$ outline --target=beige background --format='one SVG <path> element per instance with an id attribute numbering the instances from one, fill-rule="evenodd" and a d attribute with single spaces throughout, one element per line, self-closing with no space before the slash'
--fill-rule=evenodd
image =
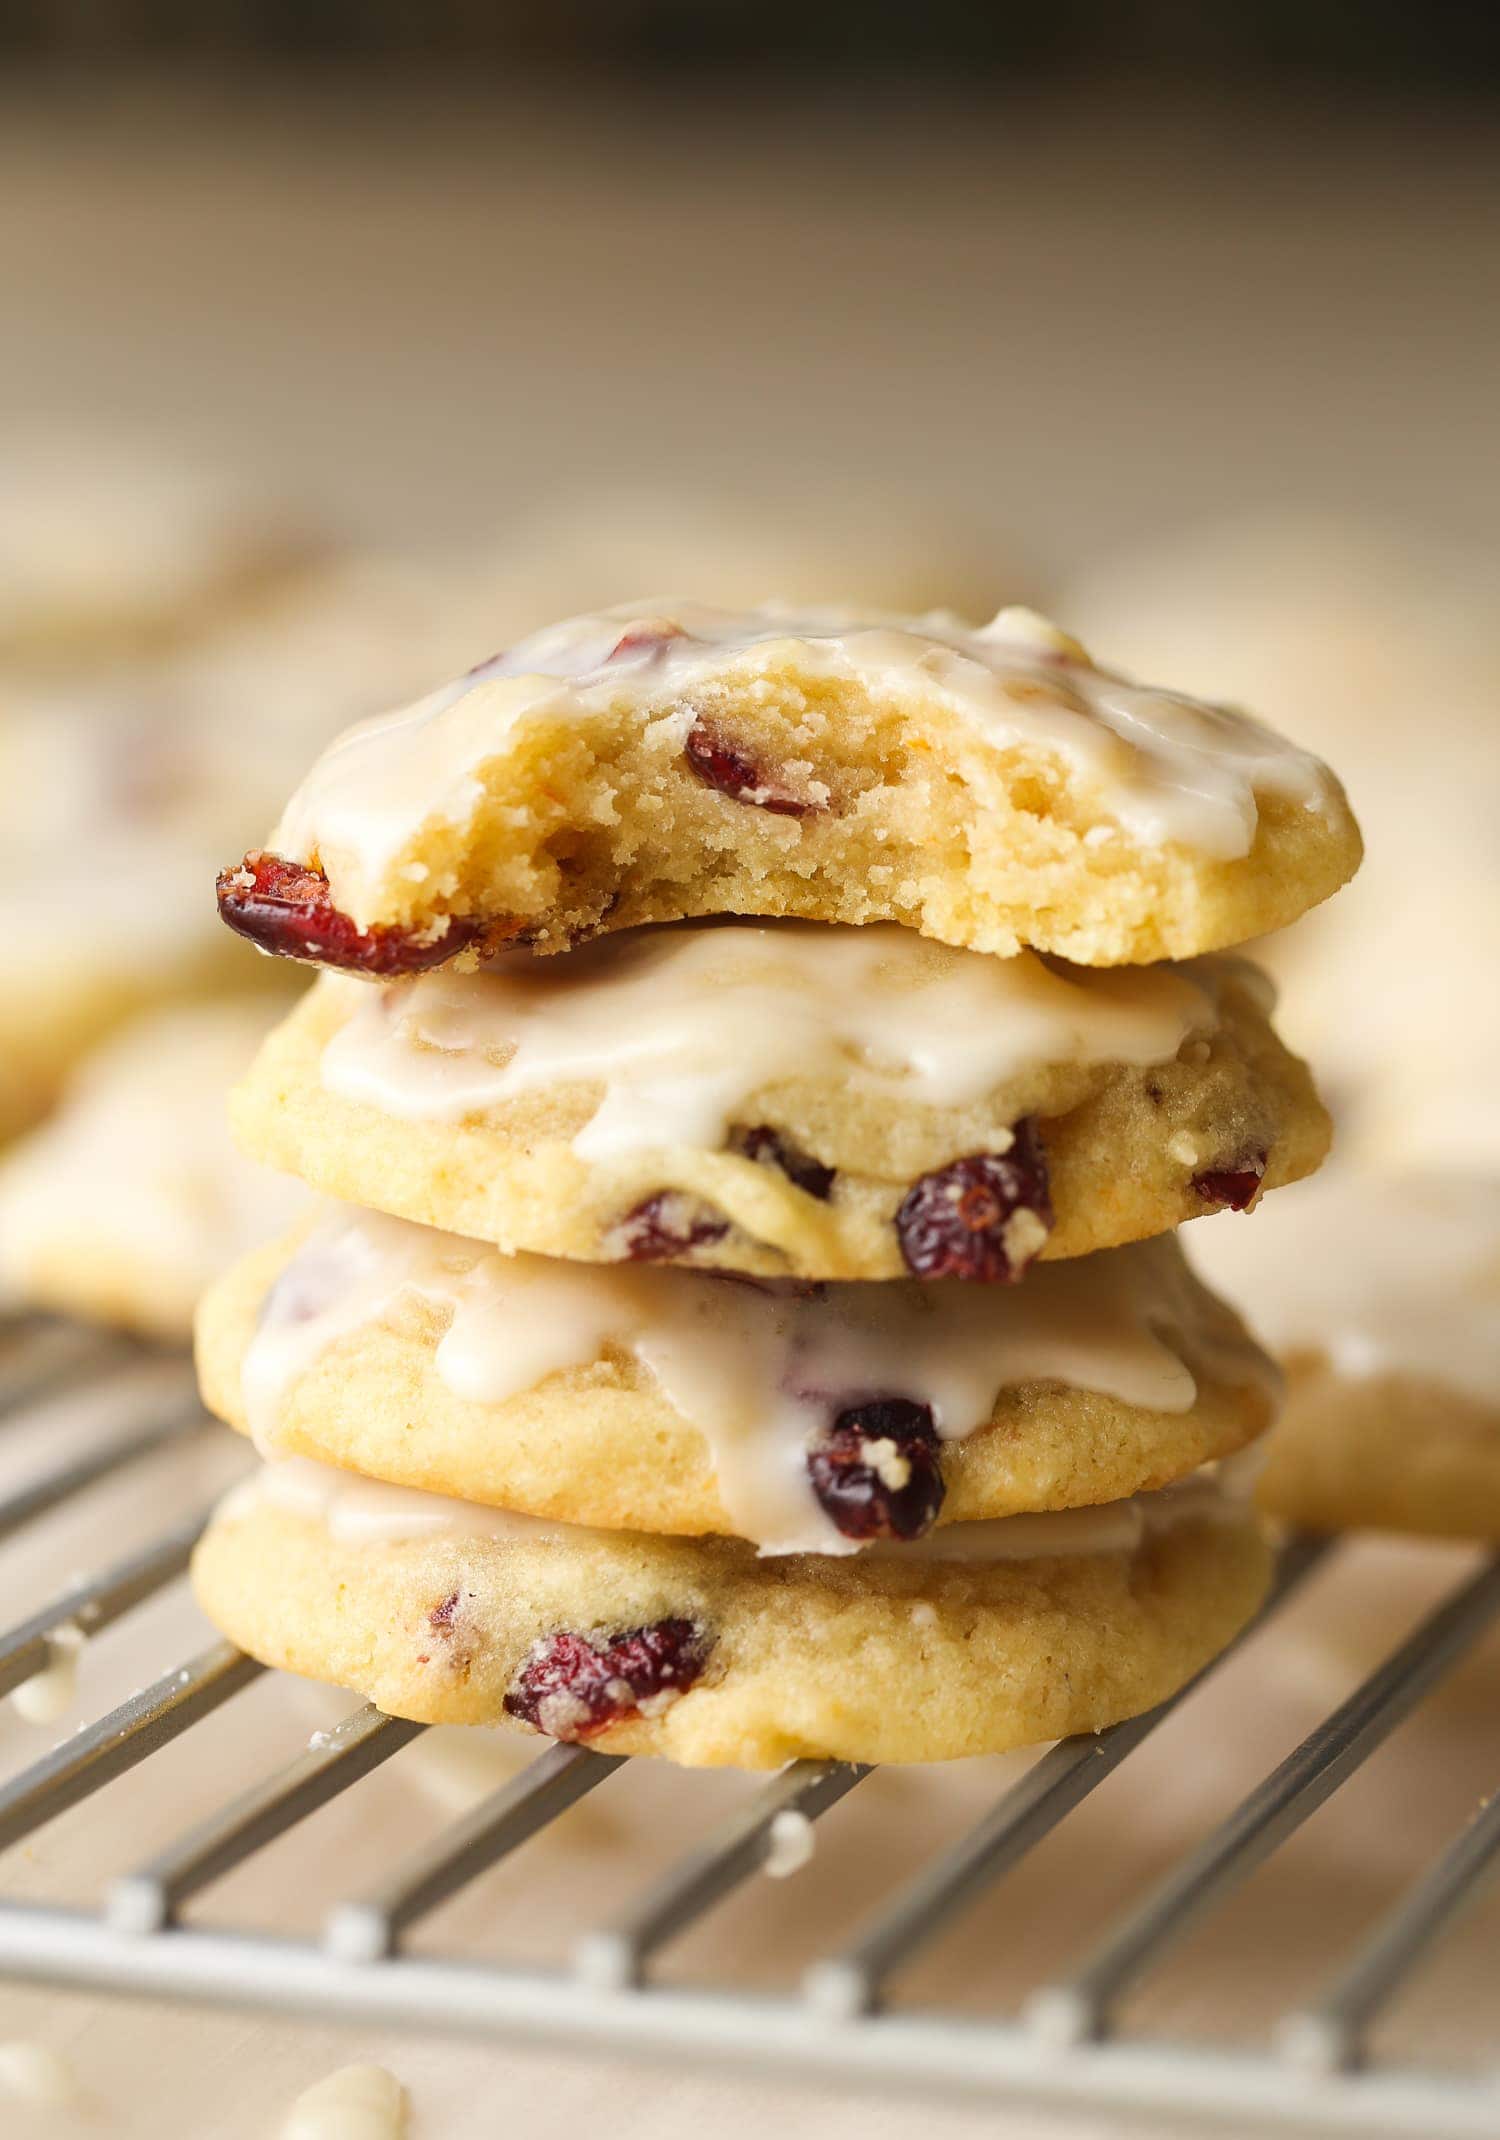
<path id="1" fill-rule="evenodd" d="M 1494 404 L 1500 297 L 1493 259 L 1500 160 L 1479 121 L 1449 112 L 1182 108 L 1137 85 L 1060 105 L 715 110 L 662 95 L 590 100 L 540 87 L 481 102 L 431 95 L 219 102 L 210 94 L 0 96 L 0 408 L 137 418 L 251 463 L 382 539 L 512 532 L 552 493 L 634 482 L 755 487 L 804 521 L 856 484 L 919 488 L 1006 558 L 1033 560 L 1044 576 L 1189 513 L 1308 499 L 1493 538 L 1500 459 Z M 420 2140 L 601 2129 L 659 2140 L 719 2127 L 892 2135 L 914 2129 L 909 2107 L 869 2098 L 837 2112 L 807 2090 L 601 2065 L 552 2051 L 476 2050 L 0 1989 L 0 2032 L 66 2046 L 89 2098 L 72 2120 L 4 2109 L 0 2130 L 241 2140 L 270 2131 L 295 2092 L 346 2057 L 381 2056 L 410 2087 Z M 1185 1716 L 910 1978 L 909 1993 L 1001 2011 L 1288 1748 L 1464 1555 L 1370 1548 Z M 1173 1964 L 1138 2009 L 1141 2023 L 1256 2038 L 1280 1999 L 1305 1991 L 1500 1774 L 1492 1651 Z M 760 1882 L 671 1955 L 669 1967 L 787 1981 L 809 1949 L 809 1921 L 843 1924 L 991 1797 L 1005 1771 L 986 1763 L 936 1776 L 880 1775 L 828 1819 L 815 1863 L 788 1888 Z M 552 1844 L 490 1878 L 422 1935 L 500 1955 L 564 1952 L 570 1930 L 743 1795 L 744 1783 L 641 1772 L 623 1775 Z M 263 1684 L 177 1750 L 41 1836 L 4 1869 L 21 1891 L 81 1895 L 293 1746 L 330 1710 L 324 1697 Z M 339 1879 L 364 1877 L 437 1819 L 459 1784 L 417 1748 L 203 1903 L 204 1915 L 316 1918 Z M 0 1610 L 6 1621 L 198 1492 L 227 1457 L 187 1451 L 4 1550 Z M 1392 2024 L 1392 2042 L 1473 2054 L 1492 2039 L 1493 1905 L 1472 1918 Z M 98 1706 L 203 1639 L 189 1605 L 174 1597 L 88 1655 L 81 1702 Z M 7 1440 L 4 1461 L 23 1474 L 56 1446 L 57 1424 Z M 0 1760 L 18 1766 L 47 1736 L 6 1714 Z M 994 2112 L 922 2112 L 923 2131 L 994 2131 Z"/>

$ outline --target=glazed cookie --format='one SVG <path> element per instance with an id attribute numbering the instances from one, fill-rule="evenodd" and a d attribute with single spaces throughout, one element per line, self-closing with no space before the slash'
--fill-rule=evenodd
<path id="1" fill-rule="evenodd" d="M 1008 609 L 978 633 L 941 614 L 913 620 L 768 610 L 733 613 L 681 606 L 583 616 L 538 634 L 413 707 L 349 732 L 311 770 L 264 851 L 220 877 L 220 907 L 229 923 L 268 950 L 390 976 L 517 940 L 558 951 L 602 929 L 716 913 L 902 923 L 954 944 L 1006 956 L 1025 945 L 1101 966 L 1193 955 L 1281 926 L 1337 889 L 1358 864 L 1360 839 L 1338 783 L 1322 764 L 1245 717 L 1120 679 L 1031 612 Z"/>
<path id="2" fill-rule="evenodd" d="M 1279 1200 L 1249 1228 L 1195 1228 L 1194 1260 L 1232 1291 L 1280 1353 L 1289 1375 L 1285 1415 L 1271 1438 L 1260 1495 L 1265 1509 L 1296 1524 L 1322 1530 L 1367 1527 L 1442 1536 L 1500 1539 L 1500 1180 L 1428 1174 L 1367 1177 L 1337 1170 Z"/>
<path id="3" fill-rule="evenodd" d="M 740 1543 L 569 1531 L 292 1463 L 269 1466 L 225 1503 L 196 1552 L 193 1583 L 205 1612 L 236 1643 L 266 1663 L 354 1688 L 387 1712 L 429 1722 L 520 1723 L 615 1754 L 659 1754 L 685 1765 L 774 1768 L 798 1756 L 872 1762 L 930 1761 L 1002 1750 L 1102 1728 L 1167 1698 L 1223 1649 L 1257 1609 L 1269 1581 L 1271 1552 L 1243 1504 L 1208 1480 L 1085 1514 L 1018 1517 L 930 1541 L 913 1557 L 759 1559 Z"/>
<path id="4" fill-rule="evenodd" d="M 267 1006 L 253 1000 L 203 1004 L 137 1020 L 89 1059 L 76 1077 L 58 1114 L 0 1163 L 0 1296 L 11 1302 L 119 1325 L 151 1337 L 181 1342 L 189 1335 L 197 1298 L 229 1261 L 288 1226 L 305 1199 L 297 1187 L 243 1159 L 229 1139 L 224 1093 L 267 1028 Z"/>
<path id="5" fill-rule="evenodd" d="M 264 1452 L 311 1455 L 371 1476 L 571 1522 L 673 1533 L 730 1532 L 774 1551 L 848 1551 L 875 1536 L 906 1540 L 949 1521 L 1103 1502 L 1160 1485 L 1243 1446 L 1270 1422 L 1277 1393 L 1275 1372 L 1231 1310 L 1194 1282 L 1169 1238 L 1037 1270 L 1022 1290 L 939 1285 L 784 1287 L 678 1270 L 596 1269 L 496 1251 L 429 1229 L 352 1210 L 332 1213 L 305 1238 L 254 1255 L 207 1296 L 199 1320 L 199 1371 L 208 1407 L 254 1435 Z"/>
<path id="6" fill-rule="evenodd" d="M 555 961 L 512 954 L 473 974 L 436 973 L 377 988 L 326 975 L 265 1046 L 233 1105 L 237 1134 L 251 1153 L 338 1198 L 517 1249 L 596 1262 L 647 1260 L 810 1278 L 959 1277 L 1011 1281 L 1037 1256 L 1062 1259 L 1146 1236 L 1312 1171 L 1327 1149 L 1328 1125 L 1305 1068 L 1272 1034 L 1262 977 L 1238 959 L 1115 973 L 1053 967 L 1029 952 L 1004 961 L 943 946 L 898 927 L 687 924 L 611 938 Z"/>

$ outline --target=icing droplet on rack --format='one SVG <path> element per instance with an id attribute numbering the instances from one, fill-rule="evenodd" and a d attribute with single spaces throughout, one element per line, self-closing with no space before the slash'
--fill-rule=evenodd
<path id="1" fill-rule="evenodd" d="M 41 1670 L 12 1690 L 12 1705 L 27 1722 L 50 1725 L 60 1719 L 72 1704 L 76 1691 L 79 1658 L 86 1640 L 83 1630 L 70 1620 L 52 1630 L 46 1638 L 48 1661 Z"/>

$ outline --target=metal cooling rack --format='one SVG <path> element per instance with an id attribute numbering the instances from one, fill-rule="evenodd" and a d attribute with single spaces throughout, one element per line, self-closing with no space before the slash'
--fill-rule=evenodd
<path id="1" fill-rule="evenodd" d="M 1056 1744 L 959 1840 L 882 1900 L 850 1939 L 825 1951 L 790 1992 L 770 1997 L 652 1980 L 653 1959 L 764 1864 L 779 1813 L 821 1818 L 859 1785 L 868 1770 L 805 1760 L 777 1775 L 715 1833 L 578 1941 L 570 1968 L 502 1966 L 405 1950 L 410 1928 L 610 1779 L 619 1759 L 558 1744 L 399 1862 L 379 1886 L 337 1902 L 317 1939 L 208 1928 L 183 1919 L 192 1898 L 377 1768 L 423 1728 L 362 1707 L 305 1745 L 148 1861 L 119 1871 L 96 1910 L 6 1899 L 0 1877 L 0 1975 L 36 1983 L 626 2052 L 740 2062 L 872 2087 L 1058 2102 L 1177 2119 L 1422 2137 L 1500 2133 L 1500 2076 L 1378 2061 L 1369 2032 L 1500 1857 L 1500 1796 L 1487 1801 L 1308 2005 L 1283 2014 L 1263 2051 L 1206 2047 L 1123 2033 L 1118 2010 L 1181 1936 L 1224 1900 L 1349 1777 L 1500 1616 L 1500 1555 L 1483 1559 L 1354 1692 L 1129 1910 L 1104 1925 L 1071 1971 L 1034 1988 L 1017 2015 L 992 2020 L 887 2004 L 892 1979 L 1045 1838 L 1196 1689 L 1096 1737 Z M 264 1668 L 217 1640 L 71 1736 L 0 1789 L 0 1850 L 17 1844 L 186 1732 L 255 1680 Z M 181 1577 L 206 1510 L 105 1569 L 77 1580 L 0 1638 L 0 1695 L 46 1667 L 58 1628 L 98 1632 Z M 120 1342 L 29 1318 L 0 1329 L 0 1417 L 16 1428 L 44 1396 L 119 1372 Z M 95 1483 L 207 1424 L 186 1399 L 38 1475 L 0 1502 L 0 1540 Z M 1333 1549 L 1300 1539 L 1286 1549 L 1264 1621 Z"/>

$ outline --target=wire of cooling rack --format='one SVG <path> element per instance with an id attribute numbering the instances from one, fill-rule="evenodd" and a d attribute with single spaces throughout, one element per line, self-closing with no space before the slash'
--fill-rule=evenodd
<path id="1" fill-rule="evenodd" d="M 1280 2019 L 1265 2049 L 1239 2050 L 1142 2037 L 1119 2027 L 1120 2001 L 1345 1781 L 1500 1616 L 1500 1556 L 1485 1556 L 1366 1679 L 1061 1977 L 1035 1987 L 1017 2015 L 990 2019 L 890 2004 L 891 1983 L 1137 1749 L 1217 1666 L 1153 1712 L 1048 1750 L 959 1841 L 929 1861 L 788 1991 L 771 1996 L 653 1980 L 653 1959 L 768 1862 L 781 1817 L 824 1818 L 869 1771 L 839 1762 L 799 1761 L 760 1787 L 720 1828 L 579 1940 L 569 1968 L 409 1953 L 405 1935 L 443 1902 L 536 1837 L 624 1764 L 582 1747 L 556 1745 L 397 1862 L 374 1889 L 338 1900 L 316 1939 L 207 1928 L 183 1919 L 191 1899 L 395 1755 L 423 1729 L 364 1706 L 297 1749 L 142 1865 L 122 1867 L 93 1910 L 0 1897 L 0 1974 L 31 1982 L 656 2055 L 732 2060 L 879 2087 L 1036 2099 L 1298 2129 L 1421 2136 L 1492 2135 L 1500 2128 L 1500 2077 L 1376 2060 L 1370 2032 L 1500 1858 L 1500 1797 L 1488 1801 L 1339 1968 L 1320 1997 Z M 0 1786 L 0 1849 L 14 1845 L 190 1729 L 262 1674 L 260 1665 L 216 1640 Z M 0 1694 L 47 1668 L 60 1629 L 101 1630 L 181 1577 L 205 1510 L 60 1593 L 0 1636 Z M 162 1362 L 133 1420 L 0 1500 L 0 1538 L 206 1423 L 189 1399 L 186 1365 Z M 59 1388 L 129 1375 L 128 1351 L 62 1325 L 28 1319 L 0 1330 L 0 1420 L 18 1427 Z M 1262 1626 L 1332 1549 L 1301 1538 L 1284 1551 Z"/>

